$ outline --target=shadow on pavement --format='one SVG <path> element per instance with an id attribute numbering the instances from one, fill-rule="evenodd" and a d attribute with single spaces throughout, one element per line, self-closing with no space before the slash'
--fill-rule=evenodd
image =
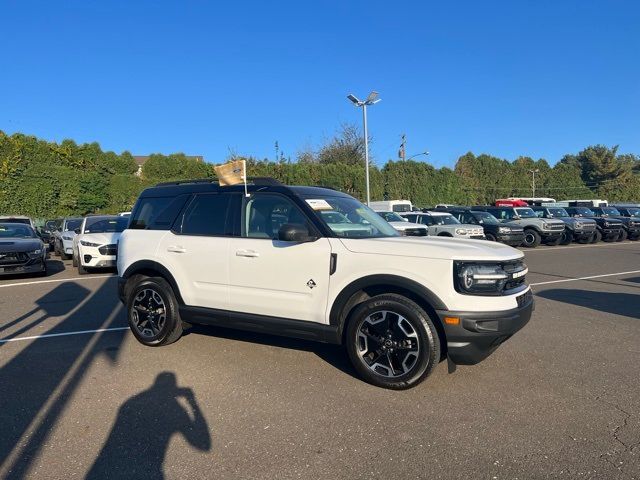
<path id="1" fill-rule="evenodd" d="M 340 346 L 336 345 L 259 333 L 250 332 L 239 330 L 227 329 L 215 326 L 192 325 L 184 334 L 195 334 L 211 336 L 237 341 L 253 343 L 303 351 L 311 352 L 335 368 L 355 378 L 359 378 L 352 366 L 348 358 L 344 349 Z"/>
<path id="2" fill-rule="evenodd" d="M 206 421 L 195 399 L 194 392 L 189 388 L 182 388 L 177 386 L 175 374 L 171 372 L 162 372 L 157 376 L 153 385 L 148 389 L 128 399 L 120 408 L 115 422 L 107 440 L 86 478 L 91 479 L 115 478 L 122 479 L 164 479 L 163 464 L 166 451 L 172 436 L 180 433 L 191 446 L 201 451 L 209 451 L 211 447 L 211 439 Z"/>
<path id="3" fill-rule="evenodd" d="M 0 478 L 24 478 L 28 474 L 30 466 L 42 448 L 92 362 L 100 355 L 106 355 L 109 360 L 115 362 L 126 332 L 97 332 L 72 337 L 40 338 L 31 341 L 0 368 L 0 454 Z M 63 283 L 36 301 L 36 307 L 26 314 L 5 323 L 3 327 L 19 325 L 21 321 L 32 315 L 40 315 L 37 319 L 5 338 L 17 336 L 21 333 L 28 333 L 35 326 L 55 317 L 64 317 L 55 320 L 55 325 L 46 330 L 38 329 L 37 334 L 42 335 L 126 325 L 115 290 L 115 282 L 107 281 L 93 293 L 80 285 L 72 282 Z M 105 343 L 111 348 L 105 352 Z M 8 343 L 0 344 L 5 348 Z"/>
<path id="4" fill-rule="evenodd" d="M 537 292 L 536 296 L 556 301 L 570 304 L 592 309 L 601 312 L 630 317 L 631 318 L 640 319 L 640 295 L 624 293 L 604 292 L 600 292 L 588 290 L 572 289 L 550 289 Z"/>
<path id="5" fill-rule="evenodd" d="M 640 284 L 640 277 L 633 277 L 631 278 L 630 278 L 622 279 L 627 282 L 637 283 Z"/>

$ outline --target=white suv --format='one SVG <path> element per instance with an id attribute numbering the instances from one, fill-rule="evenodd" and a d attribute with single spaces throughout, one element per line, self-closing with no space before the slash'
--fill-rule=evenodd
<path id="1" fill-rule="evenodd" d="M 85 217 L 73 241 L 73 266 L 78 268 L 78 274 L 86 274 L 90 269 L 103 268 L 111 268 L 116 266 L 117 244 L 122 231 L 126 228 L 129 219 L 125 217 L 112 215 L 98 215 Z"/>
<path id="2" fill-rule="evenodd" d="M 443 238 L 415 238 L 402 236 L 377 214 L 348 195 L 330 189 L 285 186 L 271 179 L 253 179 L 245 197 L 244 186 L 220 186 L 215 182 L 182 182 L 163 184 L 145 190 L 136 203 L 129 225 L 120 238 L 118 252 L 119 296 L 125 305 L 131 330 L 141 343 L 151 346 L 167 345 L 182 335 L 183 321 L 269 333 L 344 345 L 356 370 L 365 380 L 382 387 L 398 389 L 412 387 L 428 376 L 437 363 L 447 358 L 454 364 L 473 364 L 482 360 L 529 321 L 533 307 L 533 297 L 525 281 L 527 270 L 521 252 L 502 244 L 470 240 L 451 241 Z"/>

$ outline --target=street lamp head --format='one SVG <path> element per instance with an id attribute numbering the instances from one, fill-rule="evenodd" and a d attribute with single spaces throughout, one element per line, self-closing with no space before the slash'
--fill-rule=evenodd
<path id="1" fill-rule="evenodd" d="M 374 91 L 372 91 L 369 95 L 365 101 L 366 106 L 367 105 L 372 105 L 380 101 L 378 92 Z"/>
<path id="2" fill-rule="evenodd" d="M 346 97 L 356 106 L 361 106 L 363 103 L 356 97 L 352 94 L 350 94 Z"/>

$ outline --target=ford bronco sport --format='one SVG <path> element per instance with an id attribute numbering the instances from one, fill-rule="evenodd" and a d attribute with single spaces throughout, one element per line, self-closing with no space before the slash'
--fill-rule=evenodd
<path id="1" fill-rule="evenodd" d="M 118 287 L 133 335 L 147 346 L 167 345 L 181 338 L 183 321 L 249 330 L 344 345 L 356 371 L 369 383 L 391 389 L 411 388 L 427 377 L 439 361 L 447 358 L 450 365 L 479 363 L 528 322 L 533 308 L 533 297 L 525 279 L 527 271 L 522 252 L 501 244 L 484 241 L 402 236 L 376 213 L 348 195 L 326 188 L 285 186 L 272 179 L 252 179 L 245 197 L 244 186 L 221 186 L 209 180 L 163 184 L 144 190 L 135 204 L 129 225 L 119 240 L 117 263 L 119 278 Z M 321 212 L 335 212 L 341 215 L 326 215 Z"/>

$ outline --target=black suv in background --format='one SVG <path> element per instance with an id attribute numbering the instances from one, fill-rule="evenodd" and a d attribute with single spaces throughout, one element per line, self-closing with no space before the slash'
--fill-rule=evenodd
<path id="1" fill-rule="evenodd" d="M 479 225 L 483 227 L 485 236 L 487 240 L 500 242 L 515 247 L 520 246 L 524 239 L 524 232 L 522 227 L 514 224 L 512 225 L 499 222 L 494 216 L 487 212 L 474 210 L 462 207 L 449 207 L 447 208 L 438 208 L 437 211 L 445 211 L 451 214 L 462 223 Z"/>
<path id="2" fill-rule="evenodd" d="M 640 218 L 633 218 L 621 215 L 623 214 L 615 208 L 610 206 L 608 207 L 594 207 L 590 209 L 599 217 L 617 219 L 621 221 L 623 230 L 618 238 L 618 241 L 623 241 L 628 238 L 631 240 L 638 240 L 640 237 Z"/>
<path id="3" fill-rule="evenodd" d="M 568 245 L 574 240 L 580 243 L 590 243 L 593 241 L 597 228 L 595 220 L 584 218 L 577 218 L 570 216 L 568 212 L 562 207 L 556 206 L 531 206 L 538 217 L 543 218 L 554 218 L 562 220 L 565 224 L 565 231 L 560 243 L 563 245 Z"/>
<path id="4" fill-rule="evenodd" d="M 617 219 L 597 216 L 589 207 L 564 207 L 567 212 L 573 217 L 586 218 L 591 219 L 596 221 L 597 229 L 592 243 L 596 243 L 601 240 L 609 242 L 617 241 L 623 230 L 622 221 Z"/>

